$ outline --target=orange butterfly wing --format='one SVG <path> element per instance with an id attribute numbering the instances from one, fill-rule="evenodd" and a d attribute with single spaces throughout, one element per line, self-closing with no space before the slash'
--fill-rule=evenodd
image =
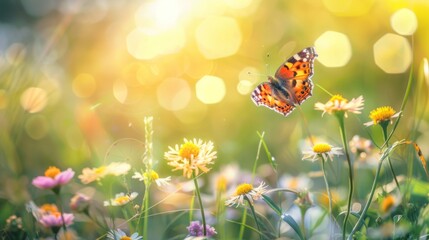
<path id="1" fill-rule="evenodd" d="M 252 99 L 256 105 L 263 105 L 285 116 L 286 116 L 295 108 L 295 104 L 300 104 L 311 96 L 313 85 L 310 78 L 313 76 L 313 70 L 314 60 L 317 56 L 317 55 L 313 47 L 309 47 L 302 50 L 291 57 L 281 66 L 278 69 L 275 74 L 275 78 L 269 77 L 270 82 L 265 82 L 257 86 L 255 90 L 252 93 Z"/>
<path id="2" fill-rule="evenodd" d="M 286 61 L 283 65 L 278 68 L 275 75 L 276 79 L 280 82 L 280 85 L 286 88 L 294 95 L 294 99 L 296 103 L 300 104 L 312 95 L 313 83 L 312 85 L 311 78 L 314 73 L 314 61 L 317 55 L 313 47 L 309 47 L 304 49 L 293 56 Z"/>
<path id="3" fill-rule="evenodd" d="M 252 99 L 257 106 L 262 105 L 267 107 L 285 116 L 287 116 L 295 107 L 280 99 L 276 93 L 275 87 L 269 82 L 264 82 L 256 87 L 252 94 Z"/>

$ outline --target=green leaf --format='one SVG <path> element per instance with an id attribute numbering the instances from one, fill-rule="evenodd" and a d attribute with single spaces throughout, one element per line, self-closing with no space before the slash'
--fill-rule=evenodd
<path id="1" fill-rule="evenodd" d="M 257 133 L 260 138 L 260 142 L 264 148 L 265 152 L 269 162 L 275 171 L 277 171 L 277 163 L 275 159 L 272 155 L 268 149 L 267 145 L 264 140 L 264 131 L 262 134 L 258 132 Z"/>
<path id="2" fill-rule="evenodd" d="M 282 210 L 272 199 L 265 195 L 262 195 L 263 200 L 280 216 L 282 220 L 291 226 L 301 239 L 304 239 L 303 235 L 299 226 L 296 222 L 289 214 L 283 213 L 282 214 Z"/>

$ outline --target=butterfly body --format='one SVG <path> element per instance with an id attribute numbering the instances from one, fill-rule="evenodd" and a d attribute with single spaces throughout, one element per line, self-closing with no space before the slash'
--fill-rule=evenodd
<path id="1" fill-rule="evenodd" d="M 318 56 L 317 55 L 314 48 L 310 47 L 302 50 L 291 57 L 282 65 L 278 69 L 273 77 L 268 77 L 268 82 L 264 82 L 257 86 L 252 93 L 252 99 L 257 106 L 261 105 L 269 108 L 285 116 L 286 116 L 292 112 L 296 105 L 299 105 L 312 95 L 313 84 L 312 84 L 311 79 L 313 72 L 314 59 Z"/>

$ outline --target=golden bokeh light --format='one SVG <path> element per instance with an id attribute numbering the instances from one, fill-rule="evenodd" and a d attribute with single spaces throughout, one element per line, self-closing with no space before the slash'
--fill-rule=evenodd
<path id="1" fill-rule="evenodd" d="M 46 91 L 44 89 L 36 87 L 30 87 L 25 90 L 22 94 L 20 100 L 21 105 L 23 109 L 30 113 L 36 113 L 41 111 L 46 107 L 47 103 L 48 100 Z"/>
<path id="2" fill-rule="evenodd" d="M 191 99 L 191 89 L 187 81 L 179 78 L 168 78 L 163 81 L 157 88 L 157 98 L 160 105 L 164 108 L 171 111 L 176 111 L 181 110 L 188 106 Z"/>
<path id="3" fill-rule="evenodd" d="M 144 60 L 149 60 L 161 55 L 173 54 L 178 52 L 185 46 L 186 42 L 186 34 L 182 28 L 179 27 L 156 33 L 150 33 L 146 32 L 139 28 L 137 28 L 130 32 L 127 37 L 127 47 L 129 54 L 130 54 L 137 59 Z"/>
<path id="4" fill-rule="evenodd" d="M 119 80 L 115 82 L 113 86 L 113 94 L 116 100 L 121 103 L 124 104 L 126 101 L 128 94 L 128 88 L 126 84 L 122 81 Z"/>
<path id="5" fill-rule="evenodd" d="M 225 98 L 226 90 L 224 80 L 218 77 L 209 75 L 207 75 L 202 78 L 196 83 L 196 95 L 199 100 L 203 103 L 208 104 L 213 104 L 218 103 L 223 100 L 224 96 Z"/>
<path id="6" fill-rule="evenodd" d="M 348 63 L 352 55 L 352 50 L 350 42 L 348 38 L 345 34 L 337 32 L 331 31 L 327 31 L 320 35 L 315 42 L 315 47 L 318 54 L 319 55 L 317 59 L 320 63 L 327 67 L 342 67 Z"/>
<path id="7" fill-rule="evenodd" d="M 379 39 L 374 45 L 374 57 L 376 65 L 380 68 L 387 73 L 401 73 L 405 72 L 410 65 L 412 60 L 412 51 L 409 43 L 406 38 L 396 34 L 388 33 Z"/>
<path id="8" fill-rule="evenodd" d="M 72 87 L 73 93 L 77 96 L 81 98 L 86 98 L 91 97 L 94 93 L 96 89 L 97 85 L 95 80 L 93 76 L 89 74 L 85 73 L 81 73 L 75 77 L 72 83 Z"/>
<path id="9" fill-rule="evenodd" d="M 203 54 L 205 58 L 210 59 L 216 59 L 231 56 L 235 54 L 239 49 L 241 45 L 242 41 L 242 34 L 238 22 L 234 18 L 223 16 L 211 16 L 203 20 L 199 25 L 196 30 L 195 35 L 199 50 Z"/>
<path id="10" fill-rule="evenodd" d="M 33 139 L 37 140 L 41 139 L 45 136 L 47 135 L 49 129 L 49 125 L 47 120 L 45 116 L 39 114 L 37 115 L 32 116 L 26 121 L 25 125 L 25 129 L 27 134 Z"/>
<path id="11" fill-rule="evenodd" d="M 254 86 L 255 85 L 251 82 L 247 80 L 240 80 L 238 84 L 237 85 L 237 90 L 239 94 L 243 95 L 247 95 L 253 90 Z"/>
<path id="12" fill-rule="evenodd" d="M 374 3 L 374 0 L 349 0 L 345 1 L 341 0 L 323 0 L 323 3 L 326 8 L 327 9 L 338 16 L 358 16 L 363 15 L 369 12 Z"/>
<path id="13" fill-rule="evenodd" d="M 405 8 L 403 8 L 398 10 L 392 15 L 390 20 L 392 28 L 399 34 L 404 35 L 412 35 L 416 31 L 418 24 L 417 18 L 414 12 L 409 9 Z"/>
<path id="14" fill-rule="evenodd" d="M 135 20 L 137 27 L 144 30 L 145 32 L 154 33 L 171 29 L 176 27 L 178 23 L 180 15 L 185 12 L 187 6 L 186 2 L 177 0 L 173 1 L 167 0 L 159 0 L 155 1 L 147 1 L 142 4 L 138 9 L 135 14 Z"/>

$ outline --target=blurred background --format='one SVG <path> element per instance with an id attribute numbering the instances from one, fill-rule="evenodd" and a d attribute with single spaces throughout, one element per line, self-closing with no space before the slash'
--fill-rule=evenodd
<path id="1" fill-rule="evenodd" d="M 251 170 L 256 154 L 259 138 L 256 131 L 264 132 L 268 147 L 278 163 L 279 172 L 297 173 L 320 167 L 301 160 L 303 141 L 307 136 L 305 126 L 315 135 L 334 145 L 341 145 L 335 118 L 314 110 L 314 103 L 328 101 L 330 97 L 317 84 L 334 94 L 340 94 L 350 100 L 363 94 L 366 106 L 361 115 L 349 116 L 346 125 L 349 138 L 356 134 L 369 138 L 369 134 L 374 134 L 374 139 L 381 143 L 380 129 L 366 128 L 361 124 L 369 121 L 368 114 L 374 108 L 387 105 L 399 110 L 411 69 L 416 77 L 428 75 L 428 64 L 423 59 L 429 54 L 429 2 L 422 0 L 399 1 L 356 0 L 290 1 L 232 0 L 159 0 L 148 1 L 100 0 L 0 0 L 0 176 L 3 197 L 17 204 L 29 200 L 29 182 L 34 176 L 41 175 L 47 166 L 54 165 L 63 169 L 71 167 L 79 174 L 84 167 L 95 167 L 107 161 L 126 161 L 139 156 L 145 148 L 134 139 L 144 141 L 143 117 L 154 116 L 154 154 L 161 172 L 173 175 L 163 160 L 163 154 L 170 146 L 181 143 L 183 138 L 199 138 L 213 141 L 218 154 L 215 169 L 232 162 L 238 162 L 242 168 Z M 286 118 L 268 108 L 256 107 L 249 97 L 255 86 L 264 81 L 290 56 L 308 46 L 314 46 L 319 56 L 315 63 L 313 96 Z M 413 136 L 422 147 L 423 155 L 428 156 L 428 114 L 424 111 L 427 101 L 427 83 L 416 81 L 395 140 Z M 417 119 L 421 120 L 418 130 L 409 131 Z M 119 139 L 126 139 L 113 145 Z"/>

